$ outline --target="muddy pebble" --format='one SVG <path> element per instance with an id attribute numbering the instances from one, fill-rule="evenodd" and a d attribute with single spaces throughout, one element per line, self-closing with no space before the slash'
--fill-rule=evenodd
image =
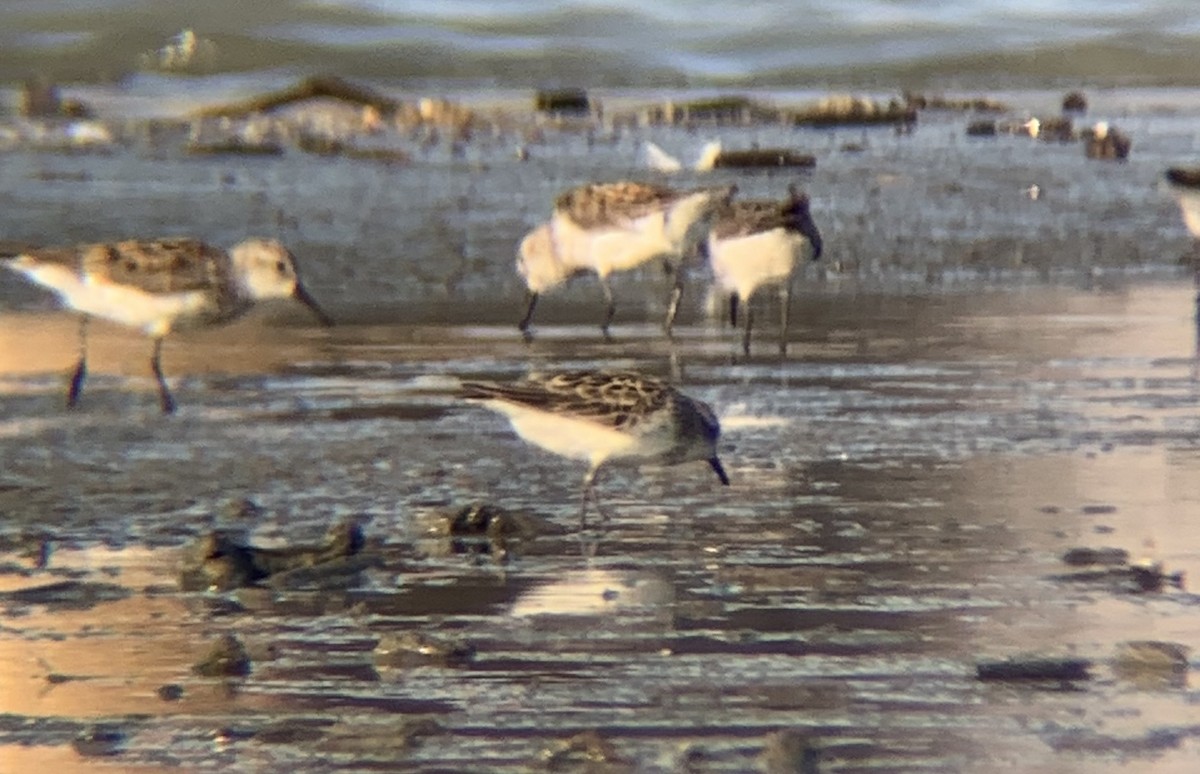
<path id="1" fill-rule="evenodd" d="M 767 734 L 761 758 L 763 771 L 767 774 L 817 774 L 820 757 L 820 751 L 806 732 L 793 729 L 782 729 Z"/>
<path id="2" fill-rule="evenodd" d="M 966 135 L 980 137 L 982 136 L 993 137 L 998 134 L 997 124 L 994 120 L 984 119 L 970 122 L 966 129 Z"/>
<path id="3" fill-rule="evenodd" d="M 177 684 L 164 684 L 158 688 L 156 692 L 159 698 L 164 701 L 176 701 L 181 699 L 184 695 L 184 691 L 183 687 Z"/>
<path id="4" fill-rule="evenodd" d="M 1062 103 L 1062 110 L 1066 112 L 1085 113 L 1088 108 L 1088 102 L 1086 97 L 1081 91 L 1072 91 L 1065 94 Z"/>
<path id="5" fill-rule="evenodd" d="M 272 579 L 273 585 L 286 587 L 318 585 L 323 577 L 332 585 L 346 586 L 348 577 L 352 577 L 370 564 L 364 561 L 342 561 L 359 553 L 366 543 L 359 520 L 348 519 L 332 527 L 321 544 L 267 549 L 249 545 L 239 531 L 217 530 L 199 537 L 183 551 L 179 585 L 186 591 L 229 591 Z"/>
<path id="6" fill-rule="evenodd" d="M 1165 176 L 1168 181 L 1173 184 L 1185 188 L 1200 188 L 1200 167 L 1171 167 L 1165 172 Z"/>
<path id="7" fill-rule="evenodd" d="M 1125 566 L 1111 566 L 1095 570 L 1086 570 L 1050 576 L 1051 580 L 1062 582 L 1085 583 L 1106 586 L 1113 593 L 1137 593 L 1160 592 L 1169 587 L 1183 590 L 1185 575 L 1181 572 L 1166 573 L 1162 562 L 1144 562 Z"/>
<path id="8" fill-rule="evenodd" d="M 511 510 L 495 505 L 479 503 L 466 506 L 451 514 L 446 515 L 440 527 L 442 534 L 460 537 L 514 538 L 518 539 L 535 537 L 541 531 L 539 521 L 529 514 Z"/>
<path id="9" fill-rule="evenodd" d="M 78 754 L 84 757 L 103 757 L 119 755 L 123 750 L 127 739 L 127 732 L 120 726 L 113 723 L 96 723 L 86 728 L 72 741 L 72 745 Z"/>
<path id="10" fill-rule="evenodd" d="M 905 92 L 903 96 L 905 104 L 909 107 L 920 110 L 927 109 L 978 112 L 1006 112 L 1010 107 L 1005 103 L 990 97 L 949 98 L 941 95 L 928 96 L 919 93 Z"/>
<path id="11" fill-rule="evenodd" d="M 1078 547 L 1067 550 L 1061 558 L 1064 563 L 1074 566 L 1095 565 L 1107 565 L 1118 566 L 1127 564 L 1129 559 L 1129 552 L 1120 548 L 1096 548 Z"/>
<path id="12" fill-rule="evenodd" d="M 1143 688 L 1170 687 L 1184 687 L 1187 682 L 1190 648 L 1176 643 L 1156 641 L 1130 641 L 1119 644 L 1116 648 L 1111 663 L 1114 674 L 1119 678 Z"/>
<path id="13" fill-rule="evenodd" d="M 475 659 L 476 649 L 473 644 L 461 641 L 410 630 L 401 633 L 384 635 L 377 644 L 374 650 L 376 666 L 406 669 L 424 666 L 459 668 L 469 666 Z"/>
<path id="14" fill-rule="evenodd" d="M 712 163 L 715 168 L 736 169 L 767 169 L 788 167 L 809 169 L 816 166 L 816 157 L 811 154 L 803 153 L 784 148 L 755 148 L 742 150 L 723 150 Z"/>
<path id="15" fill-rule="evenodd" d="M 0 593 L 0 606 L 27 606 L 38 605 L 79 610 L 91 608 L 102 603 L 125 599 L 131 595 L 130 589 L 119 585 L 107 583 L 95 583 L 73 580 L 67 580 L 4 593 Z"/>
<path id="16" fill-rule="evenodd" d="M 244 677 L 251 673 L 251 660 L 243 644 L 233 634 L 225 634 L 213 645 L 207 655 L 193 665 L 193 672 L 199 675 L 207 677 Z"/>
<path id="17" fill-rule="evenodd" d="M 546 768 L 552 771 L 573 770 L 582 765 L 601 764 L 608 766 L 623 766 L 629 763 L 619 755 L 614 745 L 602 737 L 598 731 L 590 730 L 575 735 L 543 750 L 541 757 Z"/>
<path id="18" fill-rule="evenodd" d="M 309 566 L 303 566 L 273 574 L 265 581 L 271 588 L 278 590 L 294 590 L 298 589 L 319 590 L 339 590 L 352 588 L 360 584 L 363 572 L 378 563 L 376 557 L 361 555 L 333 559 Z"/>
<path id="19" fill-rule="evenodd" d="M 486 556 L 498 561 L 508 561 L 511 552 L 521 544 L 546 534 L 561 534 L 565 531 L 554 523 L 534 514 L 485 503 L 476 503 L 451 511 L 436 512 L 423 519 L 427 535 L 448 538 L 425 546 L 425 550 L 436 555 L 473 555 Z"/>
<path id="20" fill-rule="evenodd" d="M 319 718 L 290 718 L 265 726 L 254 733 L 253 738 L 256 742 L 267 744 L 295 744 L 315 741 L 325 737 L 327 727 L 334 725 L 335 721 L 331 719 Z"/>
<path id="21" fill-rule="evenodd" d="M 1067 681 L 1088 680 L 1091 676 L 1089 671 L 1091 664 L 1090 660 L 1068 657 L 1014 657 L 992 661 L 979 661 L 976 666 L 976 675 L 978 680 L 1048 680 Z"/>
<path id="22" fill-rule="evenodd" d="M 553 90 L 540 90 L 535 94 L 534 109 L 539 112 L 556 113 L 586 113 L 590 111 L 591 105 L 586 90 L 577 88 L 565 88 Z"/>
<path id="23" fill-rule="evenodd" d="M 386 758 L 393 762 L 396 755 L 402 754 L 421 745 L 425 739 L 445 733 L 445 728 L 435 720 L 428 718 L 395 720 L 390 719 L 379 722 L 365 722 L 361 720 L 341 723 L 331 728 L 318 746 L 321 751 L 360 756 L 366 758 Z"/>

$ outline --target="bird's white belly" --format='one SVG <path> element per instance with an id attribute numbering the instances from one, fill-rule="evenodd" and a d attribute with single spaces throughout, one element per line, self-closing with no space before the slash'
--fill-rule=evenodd
<path id="1" fill-rule="evenodd" d="M 803 236 L 781 228 L 747 236 L 720 240 L 710 239 L 709 250 L 711 267 L 718 285 L 726 292 L 735 292 L 745 300 L 760 286 L 782 283 L 790 277 L 803 253 L 807 240 Z"/>
<path id="2" fill-rule="evenodd" d="M 611 456 L 620 456 L 634 444 L 634 439 L 627 434 L 602 426 L 590 421 L 545 412 L 511 404 L 504 403 L 493 406 L 508 416 L 515 431 L 524 439 L 546 450 L 567 458 L 583 460 L 597 464 Z"/>
<path id="3" fill-rule="evenodd" d="M 142 330 L 149 335 L 162 337 L 174 327 L 182 327 L 199 322 L 211 314 L 212 307 L 210 295 L 200 290 L 174 293 L 154 294 L 135 287 L 93 280 L 62 267 L 50 265 L 35 265 L 20 269 L 33 280 L 55 291 L 65 304 L 81 312 Z"/>

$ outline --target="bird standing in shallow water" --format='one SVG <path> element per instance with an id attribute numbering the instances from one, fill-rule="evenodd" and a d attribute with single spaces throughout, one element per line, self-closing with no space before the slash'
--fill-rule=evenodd
<path id="1" fill-rule="evenodd" d="M 87 371 L 87 322 L 91 315 L 139 329 L 155 340 L 150 365 L 158 383 L 162 412 L 173 413 L 177 407 L 163 376 L 160 360 L 163 339 L 174 329 L 216 326 L 239 318 L 261 299 L 293 297 L 310 308 L 324 326 L 333 324 L 299 281 L 295 258 L 279 241 L 249 238 L 225 252 L 193 238 L 135 240 L 27 250 L 0 263 L 58 294 L 64 304 L 83 314 L 80 327 L 80 355 L 68 389 L 67 406 L 76 407 Z"/>
<path id="2" fill-rule="evenodd" d="M 676 465 L 691 461 L 706 460 L 724 486 L 730 483 L 715 450 L 720 431 L 716 415 L 706 403 L 683 394 L 666 382 L 633 372 L 573 371 L 547 375 L 535 375 L 514 383 L 464 382 L 461 394 L 466 399 L 475 400 L 508 417 L 515 431 L 525 440 L 562 457 L 586 461 L 590 466 L 584 478 L 580 520 L 585 525 L 589 500 L 604 514 L 595 491 L 595 477 L 603 465 Z"/>
<path id="3" fill-rule="evenodd" d="M 778 284 L 781 304 L 780 353 L 786 352 L 790 314 L 791 287 L 795 271 L 806 249 L 810 249 L 813 261 L 821 256 L 823 244 L 819 230 L 811 216 L 808 197 L 793 185 L 789 186 L 789 197 L 782 202 L 773 200 L 738 200 L 720 209 L 708 238 L 707 249 L 710 264 L 718 287 L 728 295 L 731 323 L 737 328 L 739 303 L 744 306 L 745 327 L 742 350 L 749 356 L 753 313 L 750 301 L 758 287 Z"/>
<path id="4" fill-rule="evenodd" d="M 675 275 L 663 328 L 670 335 L 683 289 L 683 262 L 697 252 L 706 237 L 716 211 L 736 193 L 736 185 L 683 191 L 657 185 L 624 181 L 600 184 L 586 184 L 566 191 L 557 198 L 551 219 L 526 235 L 518 247 L 517 268 L 527 286 L 526 311 L 518 326 L 528 340 L 534 311 L 541 294 L 582 273 L 595 273 L 599 278 L 605 301 L 605 314 L 600 328 L 607 338 L 616 305 L 608 279 L 613 272 L 633 269 L 653 260 L 661 260 L 666 270 Z"/>

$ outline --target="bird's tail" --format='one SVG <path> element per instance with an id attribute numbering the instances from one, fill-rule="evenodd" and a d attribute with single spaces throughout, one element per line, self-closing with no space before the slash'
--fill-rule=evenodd
<path id="1" fill-rule="evenodd" d="M 7 262 L 18 257 L 32 249 L 33 245 L 16 241 L 4 240 L 0 240 L 0 261 Z"/>
<path id="2" fill-rule="evenodd" d="M 651 141 L 647 141 L 644 145 L 647 162 L 650 168 L 663 172 L 679 172 L 682 168 L 682 164 L 678 159 L 672 156 Z"/>
<path id="3" fill-rule="evenodd" d="M 466 400 L 485 400 L 503 397 L 503 386 L 495 383 L 487 382 L 481 382 L 465 381 L 460 383 L 457 393 L 457 397 Z"/>

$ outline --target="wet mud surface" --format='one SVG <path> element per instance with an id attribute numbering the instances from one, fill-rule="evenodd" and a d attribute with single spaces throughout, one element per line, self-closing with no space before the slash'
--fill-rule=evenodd
<path id="1" fill-rule="evenodd" d="M 75 324 L 65 312 L 5 313 L 0 338 L 0 568 L 0 769 L 83 771 L 365 770 L 836 771 L 1194 771 L 1200 756 L 1190 655 L 1139 641 L 1197 646 L 1199 601 L 1187 584 L 1200 572 L 1200 437 L 1193 287 L 1171 281 L 1089 290 L 1034 288 L 975 293 L 807 298 L 797 306 L 793 346 L 783 359 L 769 346 L 741 359 L 737 335 L 714 324 L 685 324 L 671 345 L 650 325 L 623 325 L 609 344 L 590 326 L 547 326 L 530 346 L 510 326 L 347 325 L 323 331 L 250 319 L 230 328 L 172 338 L 163 358 L 181 407 L 177 417 L 160 417 L 142 339 L 100 324 L 93 328 L 94 374 L 75 413 L 62 408 Z M 497 415 L 453 399 L 457 378 L 501 378 L 557 367 L 622 366 L 670 377 L 717 409 L 724 427 L 721 454 L 734 485 L 719 488 L 704 464 L 601 476 L 610 524 L 577 528 L 582 469 L 522 444 Z M 185 571 L 215 558 L 213 531 L 230 536 L 270 572 L 198 590 Z M 980 681 L 979 666 L 1019 658 L 1056 660 L 1069 670 Z M 1150 590 L 1108 577 L 1113 570 L 1156 566 L 1174 581 Z M 327 531 L 347 521 L 361 526 L 362 543 L 329 552 Z"/>
<path id="2" fill-rule="evenodd" d="M 413 140 L 405 165 L 303 155 L 188 157 L 131 127 L 103 152 L 6 151 L 0 158 L 0 195 L 6 242 L 45 244 L 187 233 L 227 246 L 249 235 L 278 236 L 298 254 L 306 285 L 341 325 L 317 330 L 302 308 L 262 308 L 228 328 L 171 336 L 162 358 L 180 413 L 160 416 L 145 339 L 101 322 L 91 325 L 88 381 L 76 412 L 63 407 L 78 325 L 47 293 L 0 275 L 0 771 L 1017 771 L 1197 771 L 1200 761 L 1192 667 L 1200 635 L 1193 581 L 1200 569 L 1200 425 L 1194 288 L 1177 267 L 1193 248 L 1161 173 L 1195 153 L 1195 94 L 1093 94 L 1091 116 L 1114 118 L 1136 141 L 1127 163 L 1093 162 L 1076 144 L 965 136 L 970 114 L 924 112 L 912 134 L 851 128 L 814 132 L 772 126 L 664 128 Z M 591 179 L 646 178 L 646 139 L 689 162 L 709 139 L 814 154 L 817 167 L 801 173 L 681 172 L 672 185 L 739 184 L 740 196 L 779 197 L 794 180 L 811 195 L 827 258 L 799 279 L 788 355 L 776 355 L 773 300 L 764 298 L 751 357 L 741 357 L 739 335 L 721 327 L 701 269 L 690 276 L 674 343 L 657 330 L 668 283 L 652 271 L 617 278 L 615 341 L 600 338 L 598 287 L 584 280 L 543 300 L 531 345 L 516 332 L 523 288 L 513 269 L 513 246 L 563 188 Z M 731 487 L 719 487 L 705 465 L 603 474 L 598 485 L 612 522 L 579 530 L 581 468 L 524 445 L 498 416 L 452 397 L 459 378 L 513 379 L 533 369 L 627 367 L 670 378 L 718 411 Z M 1057 92 L 1016 108 L 1057 111 Z"/>

